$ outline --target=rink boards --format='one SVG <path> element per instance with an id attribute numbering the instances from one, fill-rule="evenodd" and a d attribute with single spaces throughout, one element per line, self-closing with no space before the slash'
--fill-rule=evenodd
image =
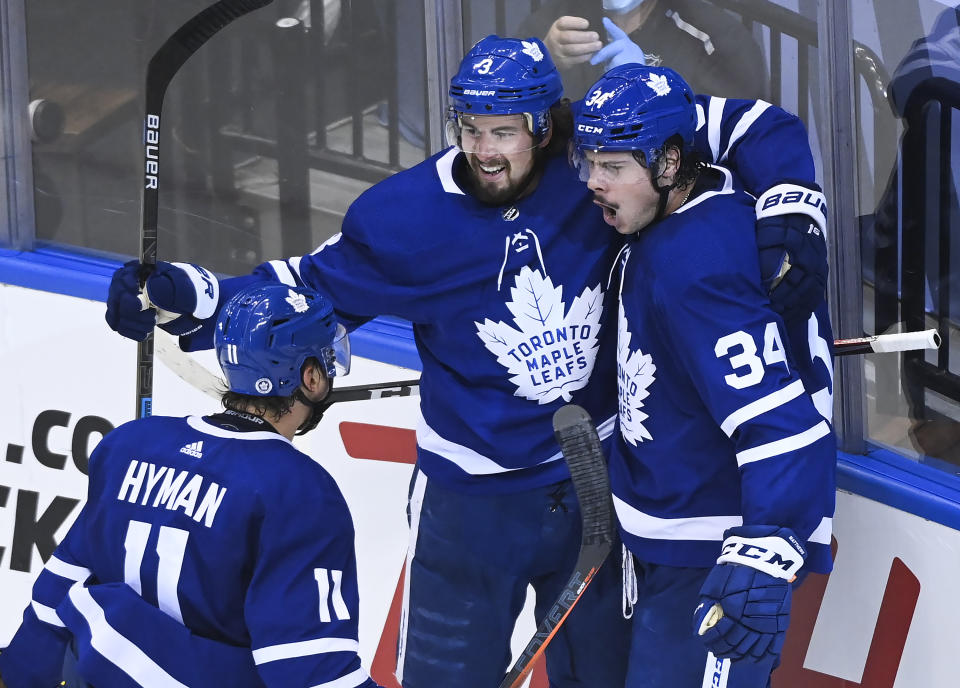
<path id="1" fill-rule="evenodd" d="M 960 566 L 960 532 L 947 514 L 960 512 L 950 490 L 928 495 L 913 486 L 908 508 L 903 506 L 901 474 L 878 475 L 848 470 L 858 457 L 843 457 L 835 522 L 835 571 L 829 577 L 811 576 L 798 593 L 788 646 L 773 686 L 901 688 L 956 686 L 954 620 L 960 617 L 960 597 L 954 592 Z M 45 556 L 62 537 L 83 504 L 86 482 L 86 458 L 104 432 L 134 417 L 135 345 L 107 330 L 101 301 L 0 284 L 0 371 L 6 388 L 0 398 L 0 605 L 0 648 L 6 645 L 15 630 Z M 391 676 L 407 540 L 406 495 L 415 452 L 413 431 L 418 417 L 416 397 L 346 403 L 330 410 L 319 428 L 296 443 L 338 479 L 355 520 L 361 595 L 360 647 L 364 663 L 383 685 L 396 685 Z M 156 363 L 154 414 L 209 414 L 218 404 L 160 363 Z M 365 358 L 356 358 L 350 384 L 411 378 L 416 372 Z M 515 631 L 515 650 L 532 634 L 533 620 L 527 612 Z M 391 346 L 390 340 L 373 338 L 357 348 L 370 357 Z M 206 351 L 196 359 L 212 372 L 216 367 L 212 354 Z"/>

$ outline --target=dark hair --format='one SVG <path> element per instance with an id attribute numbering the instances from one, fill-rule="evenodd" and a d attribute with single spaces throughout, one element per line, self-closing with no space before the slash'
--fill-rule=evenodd
<path id="1" fill-rule="evenodd" d="M 574 126 L 571 102 L 568 98 L 563 98 L 550 108 L 550 114 L 552 122 L 552 132 L 551 139 L 544 149 L 545 157 L 553 157 L 559 155 L 567 155 L 569 142 L 572 137 Z"/>
<path id="2" fill-rule="evenodd" d="M 289 396 L 261 396 L 238 393 L 228 390 L 221 395 L 221 403 L 227 409 L 243 413 L 250 413 L 262 417 L 268 415 L 278 418 L 290 413 L 297 398 L 298 386 Z M 302 381 L 303 372 L 310 366 L 322 370 L 317 357 L 311 357 L 306 360 L 301 368 L 300 375 Z"/>
<path id="3" fill-rule="evenodd" d="M 679 167 L 674 177 L 674 186 L 679 189 L 684 189 L 693 184 L 704 164 L 701 154 L 690 146 L 685 144 L 680 134 L 674 134 L 658 149 L 654 161 L 654 167 L 665 154 L 667 149 L 674 148 L 678 151 L 680 159 Z M 644 152 L 634 149 L 633 156 L 642 167 L 649 168 Z"/>
<path id="4" fill-rule="evenodd" d="M 272 396 L 258 396 L 239 393 L 227 390 L 221 397 L 221 402 L 226 409 L 232 410 L 243 413 L 250 413 L 261 417 L 269 415 L 278 418 L 290 413 L 295 402 L 294 395 L 284 397 Z"/>

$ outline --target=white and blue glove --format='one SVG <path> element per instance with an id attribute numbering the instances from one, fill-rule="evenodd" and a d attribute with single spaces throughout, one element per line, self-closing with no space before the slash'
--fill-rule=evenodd
<path id="1" fill-rule="evenodd" d="M 766 658 L 780 656 L 790 618 L 792 583 L 803 564 L 806 552 L 794 533 L 787 528 L 757 525 L 732 528 L 726 531 L 721 555 L 702 586 L 698 606 L 694 612 L 693 629 L 702 639 L 708 650 L 719 658 L 760 661 Z"/>
<path id="2" fill-rule="evenodd" d="M 199 330 L 204 321 L 215 314 L 219 299 L 219 282 L 212 273 L 198 265 L 158 261 L 146 281 L 144 296 L 140 286 L 141 263 L 131 260 L 115 272 L 109 288 L 105 318 L 111 328 L 127 338 L 142 341 L 151 333 L 155 325 L 176 336 L 186 335 Z"/>
<path id="3" fill-rule="evenodd" d="M 646 65 L 646 56 L 642 49 L 629 38 L 628 34 L 607 17 L 602 20 L 611 42 L 594 54 L 590 61 L 592 65 L 605 64 L 605 69 L 608 70 L 623 64 L 633 63 L 641 65 Z"/>

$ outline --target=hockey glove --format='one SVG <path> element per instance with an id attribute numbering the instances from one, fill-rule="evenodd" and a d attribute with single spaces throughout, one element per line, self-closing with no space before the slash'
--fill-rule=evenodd
<path id="1" fill-rule="evenodd" d="M 780 656 L 789 622 L 792 588 L 791 583 L 803 563 L 806 552 L 796 537 L 789 529 L 772 526 L 742 526 L 726 530 L 722 553 L 701 588 L 699 604 L 694 612 L 693 629 L 702 639 L 708 650 L 720 658 L 760 660 Z"/>
<path id="2" fill-rule="evenodd" d="M 774 309 L 786 319 L 811 313 L 824 298 L 828 272 L 825 232 L 826 222 L 826 202 L 820 189 L 785 183 L 770 188 L 759 197 L 756 204 L 757 218 L 757 241 L 760 257 L 761 278 Z"/>
<path id="3" fill-rule="evenodd" d="M 596 65 L 606 63 L 605 69 L 608 70 L 623 64 L 634 63 L 641 65 L 646 65 L 646 56 L 642 49 L 629 38 L 628 34 L 607 17 L 602 20 L 610 38 L 611 42 L 593 55 L 589 64 Z"/>
<path id="4" fill-rule="evenodd" d="M 219 298 L 219 284 L 215 276 L 200 266 L 182 263 L 158 262 L 146 282 L 147 307 L 145 307 L 139 284 L 140 263 L 131 260 L 113 274 L 108 294 L 106 320 L 110 327 L 126 337 L 139 341 L 146 338 L 155 324 L 173 335 L 187 335 L 200 328 L 203 321 L 215 314 Z"/>
<path id="5" fill-rule="evenodd" d="M 140 263 L 135 260 L 126 263 L 114 273 L 109 287 L 105 317 L 109 326 L 123 336 L 138 341 L 143 341 L 152 331 L 156 322 L 156 312 L 152 309 L 144 309 L 139 296 L 140 292 L 139 277 Z"/>

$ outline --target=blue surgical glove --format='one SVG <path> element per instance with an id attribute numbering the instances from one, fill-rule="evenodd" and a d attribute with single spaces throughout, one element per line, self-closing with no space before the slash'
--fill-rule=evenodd
<path id="1" fill-rule="evenodd" d="M 595 65 L 606 63 L 604 69 L 608 70 L 623 64 L 634 63 L 641 65 L 646 65 L 646 56 L 642 49 L 629 38 L 628 34 L 619 27 L 608 17 L 604 17 L 602 21 L 612 41 L 592 56 L 590 64 Z"/>
<path id="2" fill-rule="evenodd" d="M 694 612 L 693 629 L 702 639 L 708 650 L 719 658 L 759 661 L 769 657 L 778 657 L 782 650 L 791 610 L 792 582 L 803 563 L 806 552 L 790 529 L 773 526 L 743 526 L 727 530 L 721 555 L 702 586 L 698 606 Z"/>
<path id="3" fill-rule="evenodd" d="M 215 314 L 219 298 L 219 284 L 217 278 L 204 268 L 193 264 L 158 262 L 145 283 L 149 307 L 144 309 L 139 280 L 141 265 L 136 261 L 130 261 L 114 273 L 108 292 L 106 320 L 111 328 L 128 338 L 141 341 L 149 335 L 155 324 L 173 335 L 187 335 L 200 328 L 203 321 Z"/>

